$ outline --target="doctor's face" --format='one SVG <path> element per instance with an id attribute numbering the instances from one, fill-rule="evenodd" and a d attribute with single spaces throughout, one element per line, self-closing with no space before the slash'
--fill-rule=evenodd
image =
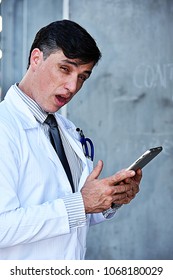
<path id="1" fill-rule="evenodd" d="M 44 60 L 43 56 L 43 52 L 38 49 L 33 49 L 31 56 L 31 60 L 29 70 L 28 70 L 31 75 L 29 90 L 26 93 L 39 104 L 41 108 L 47 112 L 55 112 L 70 101 L 75 94 L 80 90 L 83 84 L 89 77 L 91 73 L 94 63 L 82 64 L 79 59 L 70 59 L 65 56 L 61 50 L 59 50 L 49 56 Z"/>

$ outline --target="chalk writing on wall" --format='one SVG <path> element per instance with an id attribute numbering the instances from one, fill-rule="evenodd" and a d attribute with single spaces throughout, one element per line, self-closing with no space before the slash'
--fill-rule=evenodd
<path id="1" fill-rule="evenodd" d="M 145 64 L 141 64 L 136 67 L 134 72 L 133 75 L 133 85 L 138 88 L 144 88 L 142 87 L 149 88 L 161 87 L 166 89 L 169 85 L 170 87 L 170 82 L 173 82 L 173 63 L 168 63 L 166 64 L 157 64 L 153 65 Z"/>

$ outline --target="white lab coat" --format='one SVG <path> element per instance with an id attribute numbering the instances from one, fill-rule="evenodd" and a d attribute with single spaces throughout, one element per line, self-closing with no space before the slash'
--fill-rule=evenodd
<path id="1" fill-rule="evenodd" d="M 0 103 L 0 259 L 84 259 L 86 247 L 86 237 L 89 225 L 101 222 L 106 218 L 101 214 L 87 215 L 87 219 L 85 223 L 79 222 L 77 227 L 70 229 L 69 224 L 67 211 L 62 197 L 71 194 L 71 187 L 60 162 L 55 152 L 40 126 L 26 105 L 14 90 L 12 86 L 9 90 L 4 101 Z M 84 156 L 80 142 L 78 138 L 75 126 L 61 115 L 57 114 L 56 116 L 63 132 L 66 136 L 72 147 L 82 161 L 83 169 L 78 189 L 78 194 L 92 168 L 92 163 Z"/>

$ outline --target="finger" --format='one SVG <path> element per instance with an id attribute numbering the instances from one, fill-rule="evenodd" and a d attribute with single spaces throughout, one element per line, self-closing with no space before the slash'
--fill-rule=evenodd
<path id="1" fill-rule="evenodd" d="M 135 178 L 134 176 L 135 181 L 139 183 L 141 181 L 142 177 L 142 170 L 140 169 L 139 168 L 136 172 Z"/>
<path id="2" fill-rule="evenodd" d="M 126 204 L 130 203 L 130 202 L 132 199 L 128 197 L 125 198 L 121 200 L 118 200 L 120 201 L 116 204 Z"/>
<path id="3" fill-rule="evenodd" d="M 123 183 L 125 184 L 120 184 L 115 186 L 113 189 L 113 194 L 116 194 L 114 195 L 118 194 L 125 193 L 131 190 L 132 188 L 130 184 L 127 184 Z"/>
<path id="4" fill-rule="evenodd" d="M 90 175 L 88 177 L 86 181 L 92 181 L 98 178 L 103 168 L 103 163 L 100 159 L 97 164 L 94 168 Z"/>
<path id="5" fill-rule="evenodd" d="M 126 193 L 121 193 L 123 194 L 117 194 L 113 196 L 113 203 L 114 203 L 118 204 L 119 202 L 120 201 L 121 201 L 127 198 L 128 197 Z"/>
<path id="6" fill-rule="evenodd" d="M 127 197 L 132 199 L 133 198 L 136 196 L 136 192 L 135 192 L 132 190 L 127 192 Z"/>
<path id="7" fill-rule="evenodd" d="M 128 183 L 132 182 L 132 179 L 134 183 L 135 181 L 138 185 L 139 184 L 142 178 L 142 170 L 140 169 L 139 168 L 136 172 L 135 176 L 134 177 L 130 179 L 130 178 L 125 180 L 126 183 Z"/>
<path id="8" fill-rule="evenodd" d="M 126 170 L 124 169 L 120 171 L 113 175 L 109 177 L 109 180 L 111 185 L 115 185 L 120 182 L 126 179 L 127 178 L 134 177 L 135 175 L 135 171 L 131 170 Z"/>
<path id="9" fill-rule="evenodd" d="M 131 190 L 134 194 L 137 194 L 139 191 L 139 182 L 135 181 L 132 177 L 132 179 L 126 179 L 125 182 L 130 186 Z"/>
<path id="10" fill-rule="evenodd" d="M 132 179 L 131 180 L 130 178 L 131 182 L 129 182 L 130 187 L 131 185 L 131 189 L 135 195 L 136 194 L 139 192 L 139 182 L 136 181 Z"/>

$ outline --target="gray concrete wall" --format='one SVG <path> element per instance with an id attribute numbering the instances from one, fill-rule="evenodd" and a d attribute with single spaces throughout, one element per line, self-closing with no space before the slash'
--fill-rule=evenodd
<path id="1" fill-rule="evenodd" d="M 173 259 L 173 247 L 172 243 L 173 227 L 173 185 L 172 181 L 173 169 L 173 81 L 173 1 L 169 0 L 79 0 L 69 0 L 70 18 L 85 27 L 95 38 L 102 51 L 103 57 L 91 77 L 86 83 L 81 91 L 67 107 L 68 117 L 88 135 L 94 140 L 96 153 L 95 162 L 101 158 L 104 162 L 104 168 L 102 176 L 110 175 L 122 168 L 126 167 L 148 148 L 162 145 L 164 150 L 157 158 L 144 169 L 141 189 L 135 200 L 129 205 L 124 206 L 119 210 L 115 219 L 91 228 L 88 237 L 88 244 L 87 259 Z M 24 71 L 30 44 L 37 29 L 51 21 L 62 18 L 62 1 L 28 0 L 3 0 L 3 34 L 2 39 L 4 56 L 2 62 L 3 66 L 2 71 L 3 78 L 2 85 L 4 94 L 11 83 L 19 80 Z"/>

